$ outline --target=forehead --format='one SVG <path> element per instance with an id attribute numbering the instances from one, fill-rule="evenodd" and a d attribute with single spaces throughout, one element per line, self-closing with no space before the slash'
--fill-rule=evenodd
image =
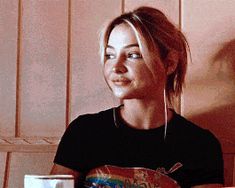
<path id="1" fill-rule="evenodd" d="M 121 48 L 131 44 L 138 44 L 137 39 L 133 30 L 128 24 L 123 23 L 118 25 L 111 31 L 111 32 L 109 36 L 108 45 L 109 46 L 111 46 L 115 48 Z"/>

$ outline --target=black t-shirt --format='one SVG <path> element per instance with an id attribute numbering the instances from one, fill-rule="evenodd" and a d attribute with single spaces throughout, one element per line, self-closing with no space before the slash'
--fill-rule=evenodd
<path id="1" fill-rule="evenodd" d="M 221 147 L 218 141 L 210 131 L 201 128 L 174 112 L 174 116 L 168 124 L 166 138 L 164 141 L 164 125 L 157 128 L 146 130 L 141 130 L 132 128 L 126 124 L 117 113 L 119 109 L 118 107 L 94 114 L 81 115 L 70 124 L 63 136 L 59 145 L 54 161 L 56 163 L 80 172 L 86 174 L 93 169 L 106 165 L 121 167 L 141 167 L 159 171 L 177 181 L 181 187 L 190 187 L 196 185 L 215 183 L 223 184 L 223 163 Z M 113 122 L 116 118 L 116 123 Z"/>

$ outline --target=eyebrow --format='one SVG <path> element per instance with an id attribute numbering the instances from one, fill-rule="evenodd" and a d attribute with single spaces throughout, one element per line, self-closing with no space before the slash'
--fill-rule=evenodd
<path id="1" fill-rule="evenodd" d="M 124 47 L 125 49 L 128 48 L 134 47 L 138 47 L 140 46 L 136 43 L 132 44 L 130 44 Z M 109 48 L 114 49 L 114 47 L 110 45 L 106 45 L 108 46 L 105 48 Z"/>

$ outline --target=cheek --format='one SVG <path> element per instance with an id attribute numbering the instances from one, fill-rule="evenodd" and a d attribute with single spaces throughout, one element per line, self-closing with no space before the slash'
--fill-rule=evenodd
<path id="1" fill-rule="evenodd" d="M 109 79 L 110 81 L 111 68 L 108 64 L 104 64 L 103 67 L 103 75 L 106 82 L 108 85 Z"/>
<path id="2" fill-rule="evenodd" d="M 146 67 L 142 66 L 142 67 L 136 69 L 136 73 L 140 78 L 142 81 L 146 80 L 150 80 L 151 79 L 152 80 L 153 79 L 153 75 L 151 71 Z"/>
<path id="3" fill-rule="evenodd" d="M 160 66 L 155 66 L 157 67 L 154 67 L 153 71 L 150 72 L 152 73 L 150 73 L 155 83 L 156 82 L 158 83 L 165 82 L 166 78 L 166 73 L 164 68 Z"/>
<path id="4" fill-rule="evenodd" d="M 103 74 L 106 80 L 107 79 L 108 75 L 109 70 L 108 72 L 108 67 L 105 63 L 103 66 Z"/>
<path id="5" fill-rule="evenodd" d="M 149 72 L 148 74 L 152 76 L 154 82 L 158 82 L 159 83 L 160 81 L 164 81 L 165 77 L 166 77 L 166 73 L 163 62 L 161 60 L 159 57 L 160 56 L 154 56 L 154 59 L 150 58 L 147 59 L 149 60 L 146 64 L 146 68 L 147 68 Z"/>
<path id="6" fill-rule="evenodd" d="M 162 84 L 163 86 L 166 80 L 166 77 L 164 72 L 160 70 L 152 71 L 151 71 L 147 68 L 145 69 L 141 69 L 143 70 L 139 72 L 139 76 L 140 74 L 143 82 L 144 81 L 146 85 L 152 85 L 154 88 L 154 84 L 157 87 L 161 87 Z"/>

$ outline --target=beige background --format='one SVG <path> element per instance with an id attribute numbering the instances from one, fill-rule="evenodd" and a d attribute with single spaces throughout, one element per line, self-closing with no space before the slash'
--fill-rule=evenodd
<path id="1" fill-rule="evenodd" d="M 235 0 L 230 0 L 0 0 L 0 114 L 0 187 L 7 188 L 23 187 L 23 174 L 44 174 L 49 172 L 58 141 L 70 121 L 80 114 L 85 113 L 96 112 L 118 104 L 117 100 L 112 96 L 103 79 L 98 49 L 98 35 L 103 23 L 121 13 L 143 5 L 152 6 L 161 9 L 185 34 L 191 47 L 192 59 L 188 68 L 186 87 L 179 103 L 181 113 L 185 116 L 201 126 L 209 129 L 218 137 L 222 144 L 224 156 L 226 185 L 235 185 L 235 169 L 234 165 L 235 141 L 235 45 Z"/>

